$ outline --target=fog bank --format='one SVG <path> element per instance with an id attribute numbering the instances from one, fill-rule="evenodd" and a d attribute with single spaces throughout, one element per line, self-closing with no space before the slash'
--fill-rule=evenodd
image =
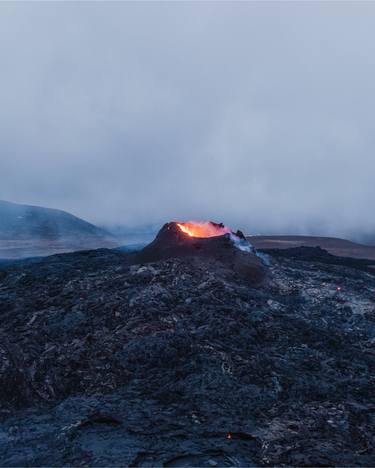
<path id="1" fill-rule="evenodd" d="M 372 206 L 375 195 L 373 177 L 375 170 L 373 121 L 375 68 L 374 41 L 375 3 L 330 2 L 198 3 L 0 3 L 0 24 L 0 199 L 60 208 L 98 224 L 151 225 L 171 220 L 212 219 L 251 233 L 306 233 L 344 236 L 375 231 Z"/>

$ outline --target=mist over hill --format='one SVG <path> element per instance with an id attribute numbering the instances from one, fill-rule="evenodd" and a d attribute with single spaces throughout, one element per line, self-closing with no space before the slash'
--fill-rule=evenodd
<path id="1" fill-rule="evenodd" d="M 80 250 L 89 248 L 114 247 L 118 245 L 115 237 L 107 231 L 81 219 L 65 211 L 54 209 L 28 205 L 18 204 L 6 201 L 0 201 L 0 257 L 11 258 L 36 255 L 43 255 L 65 251 Z"/>

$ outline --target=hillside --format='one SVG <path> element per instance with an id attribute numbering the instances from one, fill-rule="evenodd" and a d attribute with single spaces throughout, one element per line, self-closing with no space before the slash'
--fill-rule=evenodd
<path id="1" fill-rule="evenodd" d="M 107 247 L 113 247 L 117 245 L 116 240 L 106 231 L 67 212 L 60 210 L 35 206 L 18 204 L 0 200 L 0 258 L 17 258 L 36 255 L 44 255 L 61 252 L 92 248 Z"/>
<path id="2" fill-rule="evenodd" d="M 286 235 L 282 236 L 249 236 L 248 239 L 256 249 L 264 250 L 267 249 L 285 249 L 299 247 L 303 246 L 308 247 L 314 247 L 318 246 L 326 250 L 333 255 L 345 257 L 375 259 L 375 246 L 356 243 L 348 240 L 338 238 L 310 236 L 295 236 Z"/>

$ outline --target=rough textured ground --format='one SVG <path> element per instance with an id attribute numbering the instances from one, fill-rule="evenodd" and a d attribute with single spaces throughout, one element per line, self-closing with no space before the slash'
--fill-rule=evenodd
<path id="1" fill-rule="evenodd" d="M 374 437 L 375 411 L 375 275 L 369 262 L 340 262 L 318 249 L 272 254 L 269 277 L 262 286 L 254 287 L 235 275 L 229 268 L 199 257 L 163 260 L 152 264 L 130 265 L 127 255 L 106 250 L 53 256 L 41 261 L 4 265 L 0 270 L 0 463 L 4 466 L 118 465 L 145 466 L 353 465 L 375 466 Z"/>

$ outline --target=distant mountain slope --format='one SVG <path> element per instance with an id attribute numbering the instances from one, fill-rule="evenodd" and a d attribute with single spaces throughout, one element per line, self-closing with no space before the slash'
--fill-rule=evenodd
<path id="1" fill-rule="evenodd" d="M 35 206 L 18 204 L 0 200 L 0 258 L 14 258 L 35 255 L 45 255 L 59 252 L 104 247 L 117 247 L 116 239 L 106 231 L 67 212 L 60 210 Z"/>
<path id="2" fill-rule="evenodd" d="M 354 237 L 353 236 L 353 241 L 358 242 L 362 244 L 373 246 L 375 246 L 375 234 L 373 233 L 364 233 L 366 234 L 361 234 Z"/>
<path id="3" fill-rule="evenodd" d="M 256 249 L 282 249 L 305 246 L 312 247 L 318 246 L 326 250 L 333 255 L 356 258 L 375 259 L 375 246 L 365 245 L 357 243 L 347 240 L 338 238 L 310 236 L 294 236 L 286 235 L 284 236 L 249 236 L 248 239 Z"/>

